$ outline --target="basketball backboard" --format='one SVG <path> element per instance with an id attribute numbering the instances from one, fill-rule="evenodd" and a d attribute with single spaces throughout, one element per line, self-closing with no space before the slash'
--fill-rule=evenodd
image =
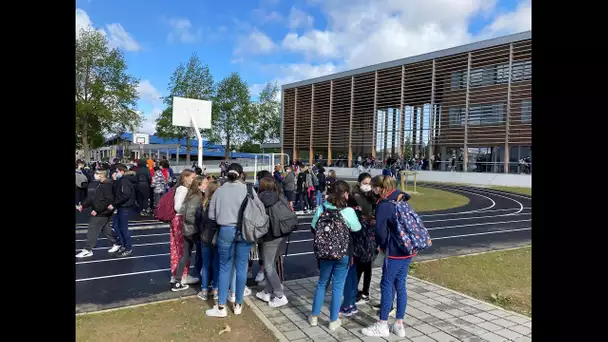
<path id="1" fill-rule="evenodd" d="M 190 116 L 194 118 L 199 129 L 211 129 L 211 118 L 212 102 L 210 101 L 186 98 L 174 96 L 173 99 L 172 124 L 175 126 L 188 127 L 192 127 Z"/>

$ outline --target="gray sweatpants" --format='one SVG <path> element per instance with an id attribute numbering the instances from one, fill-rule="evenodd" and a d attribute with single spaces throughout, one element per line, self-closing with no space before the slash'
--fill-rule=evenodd
<path id="1" fill-rule="evenodd" d="M 111 217 L 104 217 L 92 216 L 90 219 L 87 234 L 87 241 L 84 249 L 92 251 L 96 244 L 96 243 L 101 231 L 105 235 L 112 245 L 116 244 L 116 239 L 113 234 L 110 225 Z"/>
<path id="2" fill-rule="evenodd" d="M 262 258 L 264 261 L 264 270 L 266 278 L 265 292 L 270 294 L 274 293 L 275 297 L 283 297 L 283 287 L 279 276 L 276 269 L 276 262 L 285 251 L 287 237 L 282 237 L 267 242 L 265 241 L 262 242 Z"/>

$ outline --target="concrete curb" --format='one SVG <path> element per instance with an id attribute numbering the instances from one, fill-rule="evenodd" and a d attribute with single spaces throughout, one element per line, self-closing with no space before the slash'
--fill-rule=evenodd
<path id="1" fill-rule="evenodd" d="M 273 323 L 269 321 L 269 320 L 257 307 L 253 302 L 252 296 L 243 297 L 245 302 L 246 302 L 248 306 L 264 324 L 274 335 L 280 342 L 289 342 L 289 339 L 277 329 Z"/>

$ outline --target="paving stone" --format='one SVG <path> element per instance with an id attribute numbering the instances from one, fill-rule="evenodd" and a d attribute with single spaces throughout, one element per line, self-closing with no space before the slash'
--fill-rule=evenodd
<path id="1" fill-rule="evenodd" d="M 441 311 L 436 309 L 430 305 L 422 304 L 416 308 L 426 313 L 432 315 Z"/>
<path id="2" fill-rule="evenodd" d="M 509 329 L 519 333 L 522 335 L 528 335 L 531 333 L 531 329 L 523 325 L 518 325 L 507 328 Z"/>
<path id="3" fill-rule="evenodd" d="M 290 321 L 288 323 L 276 324 L 275 325 L 275 326 L 279 331 L 284 332 L 292 331 L 297 330 L 299 331 L 299 327 Z"/>
<path id="4" fill-rule="evenodd" d="M 301 321 L 305 321 L 307 320 L 307 316 L 305 314 L 301 313 L 298 313 L 294 314 L 286 315 L 286 316 L 290 321 L 294 322 Z"/>
<path id="5" fill-rule="evenodd" d="M 413 342 L 436 342 L 436 340 L 428 336 L 420 336 L 418 337 L 411 338 L 409 339 Z"/>
<path id="6" fill-rule="evenodd" d="M 314 327 L 310 327 L 310 324 L 309 327 L 310 328 L 302 329 L 303 334 L 304 333 L 310 337 L 318 336 L 326 334 L 326 332 L 318 326 Z"/>
<path id="7" fill-rule="evenodd" d="M 488 313 L 502 318 L 511 316 L 511 313 L 507 312 L 503 310 L 497 309 L 493 309 L 495 310 L 491 310 L 487 311 Z"/>
<path id="8" fill-rule="evenodd" d="M 411 326 L 415 326 L 421 324 L 425 323 L 424 322 L 416 318 L 410 316 L 406 316 L 404 320 L 407 325 Z"/>
<path id="9" fill-rule="evenodd" d="M 383 338 L 379 337 L 373 337 L 365 336 L 360 339 L 364 342 L 384 342 L 385 340 Z"/>
<path id="10" fill-rule="evenodd" d="M 476 314 L 482 312 L 480 309 L 470 306 L 466 305 L 461 307 L 458 307 L 454 305 L 452 305 L 453 307 L 457 307 L 458 309 L 468 313 L 469 314 Z"/>
<path id="11" fill-rule="evenodd" d="M 516 338 L 516 339 L 512 341 L 515 342 L 531 342 L 532 340 L 531 338 L 526 336 L 521 336 L 523 337 Z"/>
<path id="12" fill-rule="evenodd" d="M 485 342 L 487 341 L 478 337 L 472 336 L 474 337 L 470 337 L 462 339 L 461 338 L 461 342 Z"/>
<path id="13" fill-rule="evenodd" d="M 426 297 L 431 298 L 432 298 L 440 296 L 440 295 L 435 292 L 431 291 L 426 291 L 428 292 L 421 292 L 420 294 Z"/>
<path id="14" fill-rule="evenodd" d="M 440 319 L 448 319 L 453 317 L 453 316 L 443 311 L 441 311 L 432 315 Z"/>
<path id="15" fill-rule="evenodd" d="M 463 304 L 465 304 L 471 306 L 478 304 L 478 302 L 474 300 L 469 298 L 465 298 L 465 299 L 458 301 L 459 302 Z"/>
<path id="16" fill-rule="evenodd" d="M 515 339 L 516 338 L 524 336 L 512 330 L 508 329 L 504 328 L 506 329 L 496 330 L 498 331 L 492 331 L 496 334 L 507 338 L 511 340 Z"/>
<path id="17" fill-rule="evenodd" d="M 300 339 L 292 341 L 293 342 L 313 342 L 313 340 L 309 338 L 303 338 L 305 339 Z"/>
<path id="18" fill-rule="evenodd" d="M 460 326 L 460 329 L 464 330 L 474 335 L 479 336 L 480 336 L 489 332 L 488 331 L 476 325 L 462 325 L 464 326 Z"/>
<path id="19" fill-rule="evenodd" d="M 273 310 L 275 311 L 264 312 L 264 315 L 268 318 L 275 318 L 285 316 L 280 310 Z"/>
<path id="20" fill-rule="evenodd" d="M 445 321 L 440 320 L 440 321 L 429 323 L 430 324 L 436 327 L 441 330 L 447 331 L 447 330 L 459 328 L 457 326 Z"/>
<path id="21" fill-rule="evenodd" d="M 361 339 L 361 338 L 365 337 L 365 336 L 361 334 L 361 329 L 364 327 L 359 327 L 357 328 L 348 328 L 347 330 L 352 334 L 356 336 L 356 337 Z"/>
<path id="22" fill-rule="evenodd" d="M 424 335 L 425 333 L 419 330 L 418 327 L 419 326 L 414 327 L 406 325 L 405 328 L 405 333 L 408 338 L 411 338 Z"/>
<path id="23" fill-rule="evenodd" d="M 496 309 L 496 308 L 485 303 L 478 303 L 476 304 L 470 306 L 472 306 L 479 309 L 483 311 L 491 311 Z"/>
<path id="24" fill-rule="evenodd" d="M 440 331 L 427 335 L 430 337 L 439 342 L 444 342 L 457 341 L 458 339 L 453 336 L 446 333 L 442 331 Z"/>
<path id="25" fill-rule="evenodd" d="M 276 311 L 276 308 L 271 307 L 267 305 L 260 305 L 262 306 L 258 306 L 259 310 L 263 312 L 264 313 L 275 311 Z"/>
<path id="26" fill-rule="evenodd" d="M 467 298 L 463 296 L 455 293 L 452 293 L 444 296 L 453 300 L 458 301 L 459 301 Z"/>
<path id="27" fill-rule="evenodd" d="M 433 299 L 438 301 L 444 304 L 448 304 L 453 303 L 457 302 L 449 298 L 442 295 L 441 296 L 433 297 Z"/>
<path id="28" fill-rule="evenodd" d="M 500 319 L 499 319 L 491 321 L 493 323 L 501 326 L 506 328 L 517 325 L 517 324 L 511 321 L 502 318 Z"/>
<path id="29" fill-rule="evenodd" d="M 291 340 L 289 341 L 298 340 L 304 338 L 306 338 L 306 336 L 302 331 L 298 329 L 299 330 L 290 331 L 283 333 L 287 339 Z"/>
<path id="30" fill-rule="evenodd" d="M 476 325 L 491 332 L 495 332 L 494 331 L 503 329 L 503 327 L 495 324 L 491 322 L 483 322 Z"/>
<path id="31" fill-rule="evenodd" d="M 479 312 L 479 309 L 474 308 L 466 304 L 461 303 L 457 301 L 453 301 L 453 302 L 449 304 L 454 308 L 461 309 L 466 307 L 467 308 L 471 308 L 475 310 L 477 312 Z"/>
<path id="32" fill-rule="evenodd" d="M 448 333 L 453 336 L 460 340 L 465 339 L 463 338 L 473 337 L 473 334 L 467 331 L 460 328 L 457 328 L 453 329 L 447 330 Z"/>
<path id="33" fill-rule="evenodd" d="M 293 322 L 299 329 L 303 330 L 311 327 L 309 322 L 306 320 L 304 321 L 293 321 Z"/>
<path id="34" fill-rule="evenodd" d="M 416 330 L 421 332 L 424 334 L 429 335 L 429 334 L 434 332 L 439 331 L 439 329 L 429 324 L 425 323 L 417 325 L 415 327 Z"/>
<path id="35" fill-rule="evenodd" d="M 492 332 L 488 332 L 479 336 L 480 337 L 485 340 L 491 342 L 499 342 L 508 341 L 507 339 L 503 337 Z"/>
<path id="36" fill-rule="evenodd" d="M 299 311 L 294 305 L 293 307 L 281 308 L 280 309 L 281 312 L 286 315 L 296 314 L 300 313 L 300 309 Z"/>
<path id="37" fill-rule="evenodd" d="M 330 342 L 337 341 L 335 338 L 330 335 L 326 334 L 324 335 L 323 335 L 312 337 L 313 342 Z"/>
<path id="38" fill-rule="evenodd" d="M 346 329 L 344 327 L 340 327 L 334 331 L 329 330 L 329 334 L 335 338 L 339 341 L 344 341 L 357 338 L 356 337 L 356 336 L 351 333 Z"/>
<path id="39" fill-rule="evenodd" d="M 496 316 L 488 313 L 486 312 L 481 312 L 473 315 L 480 318 L 481 318 L 487 321 L 491 321 L 500 318 Z"/>
<path id="40" fill-rule="evenodd" d="M 297 304 L 296 309 L 302 313 L 306 314 L 310 314 L 311 310 L 312 309 L 310 305 L 306 303 L 305 305 L 298 305 Z"/>
<path id="41" fill-rule="evenodd" d="M 448 294 L 453 294 L 453 292 L 446 290 L 440 289 L 436 291 L 435 292 L 443 296 L 450 295 Z"/>
<path id="42" fill-rule="evenodd" d="M 514 315 L 510 315 L 512 316 L 502 317 L 508 320 L 512 321 L 518 324 L 522 324 L 526 323 L 530 321 L 530 319 L 524 318 L 520 316 Z"/>
<path id="43" fill-rule="evenodd" d="M 478 317 L 471 315 L 466 315 L 468 316 L 463 316 L 459 318 L 463 320 L 464 320 L 470 323 L 477 324 L 484 322 L 484 320 Z"/>
<path id="44" fill-rule="evenodd" d="M 449 309 L 451 310 L 446 310 L 445 313 L 447 313 L 455 317 L 459 317 L 463 316 L 468 315 L 468 313 L 458 309 Z"/>

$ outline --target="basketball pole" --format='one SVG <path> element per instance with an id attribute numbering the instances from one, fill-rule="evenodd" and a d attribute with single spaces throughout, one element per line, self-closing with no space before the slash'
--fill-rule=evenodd
<path id="1" fill-rule="evenodd" d="M 193 116 L 191 114 L 190 116 L 191 122 L 197 136 L 198 142 L 198 165 L 204 172 L 203 167 L 203 143 L 202 136 L 199 130 L 195 120 Z"/>

